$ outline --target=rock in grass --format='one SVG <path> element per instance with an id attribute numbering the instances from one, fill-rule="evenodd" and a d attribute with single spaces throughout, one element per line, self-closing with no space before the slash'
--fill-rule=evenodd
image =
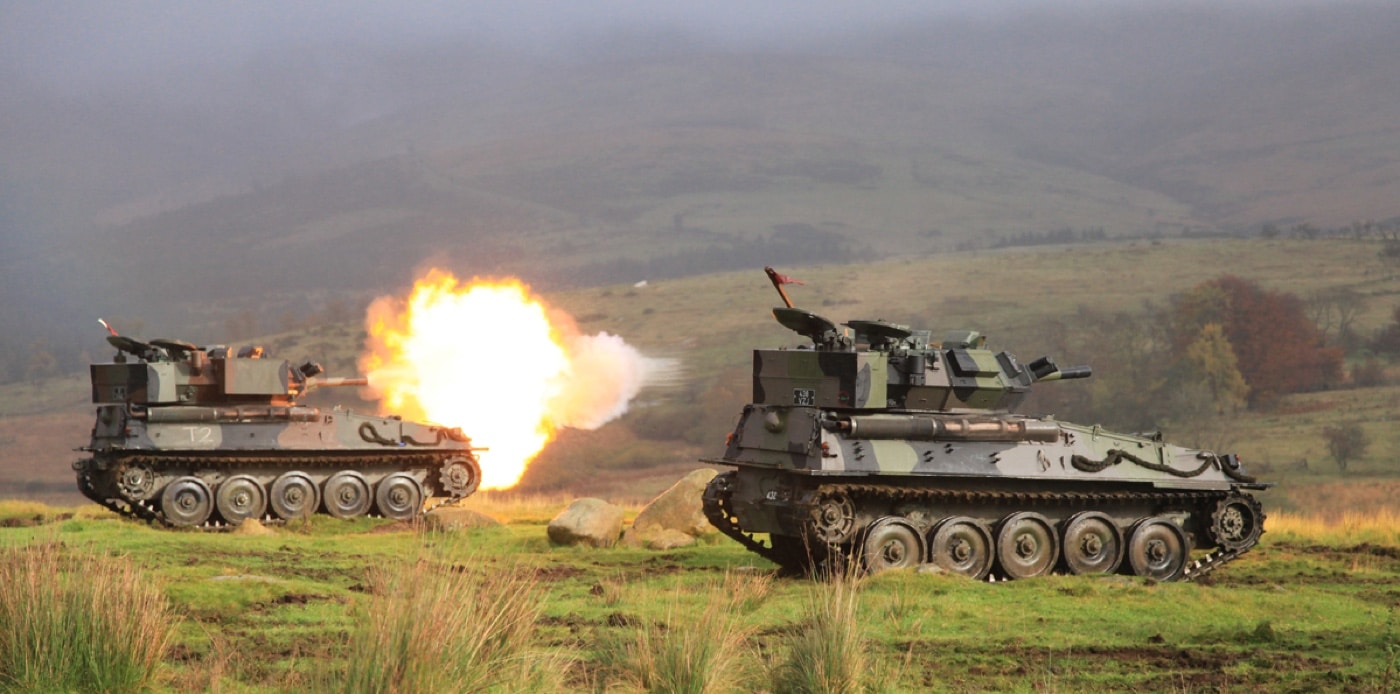
<path id="1" fill-rule="evenodd" d="M 669 550 L 692 545 L 697 542 L 696 536 L 675 529 L 664 528 L 648 532 L 642 539 L 642 545 L 648 549 L 657 550 Z"/>
<path id="2" fill-rule="evenodd" d="M 607 547 L 615 544 L 622 529 L 624 509 L 597 498 L 583 498 L 576 500 L 549 523 L 547 530 L 551 544 L 568 546 L 582 544 L 595 547 Z"/>
<path id="3" fill-rule="evenodd" d="M 457 531 L 493 527 L 501 525 L 500 521 L 479 512 L 470 509 L 448 506 L 444 506 L 433 510 L 427 514 L 424 521 L 427 528 L 431 530 L 448 531 Z"/>
<path id="4" fill-rule="evenodd" d="M 638 515 L 623 537 L 623 544 L 636 547 L 644 546 L 657 549 L 669 549 L 677 546 L 677 533 L 686 535 L 693 540 L 701 535 L 715 530 L 703 513 L 702 498 L 705 487 L 718 473 L 713 469 L 704 468 L 694 470 L 651 501 Z"/>

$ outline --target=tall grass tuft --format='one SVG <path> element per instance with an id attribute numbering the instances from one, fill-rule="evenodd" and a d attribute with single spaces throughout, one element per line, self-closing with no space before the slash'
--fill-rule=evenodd
<path id="1" fill-rule="evenodd" d="M 847 565 L 844 570 L 833 570 L 822 580 L 814 583 L 809 587 L 798 627 L 786 640 L 786 648 L 769 670 L 774 694 L 847 694 L 896 691 L 898 680 L 909 661 L 908 657 L 901 663 L 878 661 L 870 654 L 871 644 L 859 620 L 861 580 L 856 567 Z"/>
<path id="2" fill-rule="evenodd" d="M 810 588 L 804 607 L 804 619 L 799 628 L 788 640 L 786 658 L 779 661 L 773 671 L 773 691 L 777 694 L 837 693 L 850 694 L 864 691 L 863 682 L 870 664 L 858 619 L 858 584 L 854 577 L 847 575 L 834 575 L 827 580 L 816 583 Z"/>
<path id="3" fill-rule="evenodd" d="M 722 582 L 712 583 L 700 591 L 708 598 L 697 617 L 691 618 L 681 613 L 680 597 L 695 591 L 693 587 L 678 585 L 670 597 L 671 602 L 664 623 L 637 623 L 630 638 L 624 637 L 622 643 L 602 643 L 604 649 L 622 648 L 622 662 L 617 664 L 622 681 L 643 691 L 673 694 L 703 694 L 747 690 L 751 669 L 744 659 L 752 629 L 742 623 L 741 616 L 752 598 L 742 590 L 746 587 L 759 587 L 766 598 L 768 580 L 727 575 Z"/>
<path id="4" fill-rule="evenodd" d="M 154 683 L 157 667 L 170 642 L 178 621 L 162 593 L 126 558 L 68 552 L 57 542 L 0 549 L 0 689 L 26 691 L 133 692 L 148 690 Z"/>
<path id="5" fill-rule="evenodd" d="M 541 601 L 537 577 L 532 571 L 492 567 L 479 572 L 464 566 L 421 559 L 410 565 L 370 572 L 370 600 L 355 613 L 356 621 L 349 638 L 348 660 L 342 677 L 321 684 L 320 690 L 339 692 L 423 692 L 547 691 L 558 688 L 558 673 L 563 670 L 560 657 L 535 650 L 532 644 Z"/>

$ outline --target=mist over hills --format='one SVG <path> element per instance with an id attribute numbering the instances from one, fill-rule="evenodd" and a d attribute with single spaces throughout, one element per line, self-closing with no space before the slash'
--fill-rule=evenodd
<path id="1" fill-rule="evenodd" d="M 283 35 L 237 52 L 211 41 L 209 50 L 71 79 L 43 51 L 25 55 L 12 41 L 0 74 L 0 269 L 0 380 L 24 377 L 29 344 L 46 339 L 65 369 L 78 367 L 81 349 L 99 349 L 95 317 L 126 318 L 146 331 L 200 341 L 225 340 L 230 319 L 251 314 L 262 331 L 403 285 L 424 262 L 439 262 L 462 274 L 516 274 L 543 289 L 697 274 L 770 263 L 815 263 L 985 247 L 1005 238 L 1067 230 L 1100 237 L 1255 232 L 1261 223 L 1332 225 L 1400 216 L 1400 46 L 1388 32 L 1400 22 L 1400 8 L 1382 3 L 1050 6 L 1013 3 L 996 12 L 951 11 L 786 31 L 781 17 L 746 33 L 639 20 L 615 27 L 601 21 L 516 44 L 507 33 L 453 32 Z"/>

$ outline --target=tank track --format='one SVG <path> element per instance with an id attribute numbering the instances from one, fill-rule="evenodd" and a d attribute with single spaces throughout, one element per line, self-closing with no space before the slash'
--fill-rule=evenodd
<path id="1" fill-rule="evenodd" d="M 448 458 L 460 455 L 461 451 L 384 455 L 347 455 L 327 456 L 309 455 L 221 456 L 169 454 L 163 455 L 132 455 L 109 459 L 108 468 L 143 464 L 153 469 L 187 466 L 200 469 L 233 471 L 263 465 L 284 467 L 288 470 L 338 468 L 350 469 L 389 464 L 405 468 L 435 468 Z M 78 487 L 87 498 L 122 517 L 160 524 L 171 528 L 182 527 L 167 521 L 154 499 L 140 500 L 104 496 L 97 491 L 91 474 L 79 472 Z M 423 488 L 426 503 L 419 519 L 435 508 L 457 502 L 471 494 L 450 494 L 446 498 L 431 495 L 434 488 L 429 484 Z M 202 530 L 221 530 L 230 526 L 212 519 L 194 528 Z M 286 523 L 269 512 L 260 521 L 271 524 Z M 371 512 L 368 517 L 381 517 Z"/>
<path id="2" fill-rule="evenodd" d="M 1111 502 L 1142 502 L 1201 505 L 1224 499 L 1228 492 L 1178 492 L 1156 493 L 1126 492 L 1110 493 L 1056 492 L 978 492 L 900 487 L 872 484 L 834 483 L 820 485 L 803 495 L 804 503 L 795 504 L 791 510 L 792 516 L 807 516 L 814 507 L 812 501 L 826 494 L 844 493 L 850 496 L 889 502 L 970 503 L 995 503 L 1014 508 L 1055 505 L 1090 507 Z M 794 564 L 792 555 L 782 552 L 770 543 L 766 545 L 739 527 L 731 508 L 732 482 L 736 472 L 720 474 L 705 490 L 702 504 L 705 515 L 718 530 L 751 551 L 791 572 L 808 571 L 806 564 Z M 1228 550 L 1218 548 L 1196 560 L 1187 562 L 1179 581 L 1195 581 L 1243 555 L 1252 547 L 1252 542 L 1249 546 Z"/>

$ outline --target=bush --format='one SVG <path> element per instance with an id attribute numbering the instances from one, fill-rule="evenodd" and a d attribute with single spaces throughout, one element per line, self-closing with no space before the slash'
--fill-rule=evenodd
<path id="1" fill-rule="evenodd" d="M 154 682 L 156 670 L 178 622 L 162 593 L 127 558 L 81 555 L 64 551 L 59 543 L 43 543 L 0 550 L 0 689 L 29 691 L 134 692 L 150 690 Z"/>
<path id="2" fill-rule="evenodd" d="M 1385 367 L 1380 361 L 1374 358 L 1370 358 L 1365 361 L 1352 366 L 1351 375 L 1352 384 L 1358 387 L 1378 387 L 1386 384 L 1387 378 Z"/>
<path id="3" fill-rule="evenodd" d="M 1323 435 L 1329 452 L 1341 471 L 1345 472 L 1350 461 L 1364 456 L 1370 444 L 1370 440 L 1365 431 L 1360 424 L 1354 422 L 1336 426 L 1323 427 Z"/>

